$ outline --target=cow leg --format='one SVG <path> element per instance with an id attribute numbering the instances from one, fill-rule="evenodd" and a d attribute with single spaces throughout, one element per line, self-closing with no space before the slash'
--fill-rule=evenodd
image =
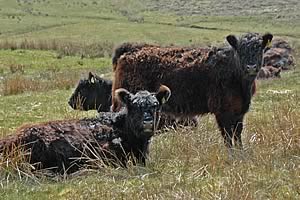
<path id="1" fill-rule="evenodd" d="M 234 140 L 235 146 L 236 148 L 243 149 L 243 147 L 241 137 L 242 132 L 243 128 L 243 117 L 245 116 L 242 116 L 238 118 L 234 126 Z"/>
<path id="2" fill-rule="evenodd" d="M 231 129 L 233 122 L 232 124 L 232 120 L 233 116 L 229 113 L 221 113 L 223 114 L 216 115 L 216 120 L 218 124 L 219 128 L 224 139 L 224 142 L 227 148 L 228 147 L 230 150 L 232 147 L 232 141 L 233 133 Z"/>
<path id="3" fill-rule="evenodd" d="M 222 113 L 224 114 L 217 115 L 216 118 L 218 124 L 221 132 L 224 139 L 225 144 L 228 148 L 232 148 L 233 144 L 232 143 L 232 139 L 234 139 L 235 146 L 240 149 L 242 149 L 242 144 L 241 135 L 243 128 L 243 116 L 245 115 L 239 116 L 237 116 L 230 113 Z"/>

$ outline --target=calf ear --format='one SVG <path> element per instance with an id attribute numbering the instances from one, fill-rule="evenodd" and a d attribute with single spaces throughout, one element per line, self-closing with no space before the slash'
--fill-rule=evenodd
<path id="1" fill-rule="evenodd" d="M 91 72 L 89 72 L 88 81 L 91 83 L 95 83 L 95 75 Z"/>
<path id="2" fill-rule="evenodd" d="M 167 102 L 171 95 L 171 91 L 167 86 L 163 85 L 161 85 L 157 93 L 156 92 L 156 97 L 161 105 Z"/>
<path id="3" fill-rule="evenodd" d="M 238 38 L 237 40 L 236 36 L 232 35 L 228 35 L 226 38 L 229 44 L 236 50 L 237 50 L 238 46 Z"/>
<path id="4" fill-rule="evenodd" d="M 131 93 L 125 89 L 121 88 L 120 88 L 116 90 L 115 91 L 115 96 L 117 101 L 123 103 L 127 105 L 130 101 L 131 97 Z"/>
<path id="5" fill-rule="evenodd" d="M 263 40 L 262 45 L 263 48 L 267 47 L 271 47 L 271 43 L 273 36 L 272 34 L 268 33 L 262 36 Z"/>

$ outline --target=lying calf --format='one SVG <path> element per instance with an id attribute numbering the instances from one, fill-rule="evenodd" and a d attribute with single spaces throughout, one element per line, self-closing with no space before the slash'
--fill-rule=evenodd
<path id="1" fill-rule="evenodd" d="M 54 121 L 38 124 L 25 126 L 17 130 L 16 134 L 0 140 L 0 150 L 2 156 L 7 155 L 18 147 L 29 152 L 28 157 L 29 162 L 37 166 L 35 168 L 51 168 L 62 173 L 65 168 L 69 172 L 73 172 L 79 169 L 81 165 L 87 163 L 87 157 L 92 158 L 100 157 L 105 163 L 118 164 L 122 166 L 126 166 L 128 159 L 132 160 L 134 165 L 138 162 L 144 164 L 148 151 L 149 142 L 155 131 L 157 121 L 162 104 L 169 99 L 171 92 L 166 86 L 161 86 L 157 93 L 150 93 L 147 91 L 142 91 L 138 92 L 134 95 L 123 88 L 116 90 L 116 99 L 124 105 L 123 109 L 115 113 L 110 112 L 100 113 L 98 118 L 76 120 Z"/>

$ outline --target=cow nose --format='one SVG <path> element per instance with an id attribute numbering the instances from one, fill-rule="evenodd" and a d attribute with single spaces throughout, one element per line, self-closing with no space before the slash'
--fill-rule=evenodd
<path id="1" fill-rule="evenodd" d="M 255 69 L 256 68 L 256 64 L 252 65 L 247 65 L 247 70 Z"/>
<path id="2" fill-rule="evenodd" d="M 249 74 L 253 74 L 258 72 L 257 67 L 257 65 L 255 64 L 253 65 L 247 65 L 246 67 L 247 71 Z"/>
<path id="3" fill-rule="evenodd" d="M 153 132 L 154 124 L 153 125 L 154 121 L 153 117 L 150 112 L 144 112 L 143 117 L 144 117 L 143 122 L 143 126 L 144 132 Z"/>
<path id="4" fill-rule="evenodd" d="M 148 112 L 144 112 L 144 121 L 152 121 L 153 119 L 152 115 Z"/>

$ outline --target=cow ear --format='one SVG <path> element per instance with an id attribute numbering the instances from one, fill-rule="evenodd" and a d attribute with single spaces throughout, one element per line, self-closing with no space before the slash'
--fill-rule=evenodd
<path id="1" fill-rule="evenodd" d="M 95 82 L 95 75 L 91 72 L 89 72 L 89 76 L 88 79 L 90 83 L 94 84 Z"/>
<path id="2" fill-rule="evenodd" d="M 228 35 L 226 38 L 226 39 L 231 46 L 236 50 L 238 49 L 238 38 L 237 40 L 236 36 L 232 35 Z"/>
<path id="3" fill-rule="evenodd" d="M 171 95 L 171 91 L 167 86 L 163 85 L 161 85 L 157 93 L 156 92 L 156 97 L 161 105 L 167 102 L 169 99 Z"/>
<path id="4" fill-rule="evenodd" d="M 120 88 L 116 90 L 115 93 L 116 100 L 127 105 L 128 105 L 129 101 L 130 103 L 131 97 L 131 93 L 125 89 L 121 88 Z"/>
<path id="5" fill-rule="evenodd" d="M 267 33 L 261 37 L 263 38 L 262 46 L 263 50 L 265 47 L 271 47 L 271 42 L 273 38 L 273 35 L 269 33 Z"/>

